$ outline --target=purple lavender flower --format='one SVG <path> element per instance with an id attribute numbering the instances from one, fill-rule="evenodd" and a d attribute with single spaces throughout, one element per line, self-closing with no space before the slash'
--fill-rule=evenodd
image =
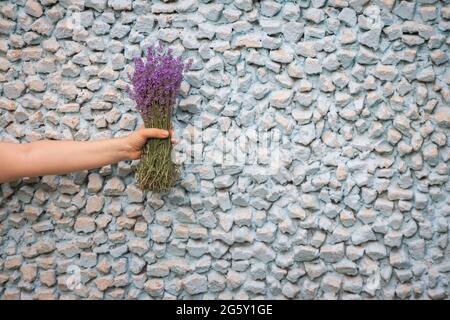
<path id="1" fill-rule="evenodd" d="M 189 70 L 192 60 L 184 64 L 181 57 L 174 58 L 170 47 L 165 54 L 161 41 L 159 47 L 155 49 L 151 47 L 147 50 L 147 59 L 135 58 L 135 72 L 129 76 L 132 84 L 127 90 L 131 98 L 135 100 L 138 110 L 141 114 L 146 127 L 151 128 L 171 129 L 171 114 L 172 108 L 178 95 L 184 71 Z M 161 191 L 167 191 L 174 185 L 179 175 L 178 165 L 174 164 L 171 158 L 172 144 L 170 139 L 148 139 L 144 148 L 141 160 L 136 169 L 138 184 L 142 190 Z"/>
<path id="2" fill-rule="evenodd" d="M 158 48 L 149 47 L 147 50 L 147 56 L 146 60 L 139 58 L 134 58 L 135 68 L 135 72 L 129 77 L 132 83 L 132 87 L 128 87 L 128 92 L 131 98 L 135 100 L 139 112 L 144 117 L 154 108 L 168 109 L 173 106 L 178 95 L 181 83 L 183 78 L 182 73 L 190 68 L 192 62 L 191 58 L 185 65 L 182 61 L 180 57 L 174 58 L 173 51 L 170 47 L 165 54 L 161 41 Z"/>

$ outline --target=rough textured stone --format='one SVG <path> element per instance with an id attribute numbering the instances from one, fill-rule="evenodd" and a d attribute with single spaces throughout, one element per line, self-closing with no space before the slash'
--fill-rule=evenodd
<path id="1" fill-rule="evenodd" d="M 74 228 L 77 232 L 81 232 L 88 233 L 93 232 L 96 228 L 95 222 L 93 218 L 91 217 L 78 217 L 74 226 Z"/>
<path id="2" fill-rule="evenodd" d="M 0 3 L 0 141 L 22 143 L 44 139 L 93 140 L 124 136 L 143 124 L 126 91 L 133 59 L 159 40 L 184 58 L 193 57 L 193 68 L 185 74 L 174 113 L 174 128 L 180 143 L 174 148 L 184 161 L 195 158 L 194 163 L 183 163 L 177 185 L 168 193 L 144 192 L 137 187 L 133 171 L 137 161 L 125 161 L 99 168 L 65 175 L 30 178 L 0 185 L 0 299 L 439 299 L 448 299 L 448 273 L 450 266 L 448 250 L 450 90 L 448 40 L 450 13 L 447 1 L 424 0 L 416 1 L 305 1 L 241 1 L 21 0 Z"/>
<path id="3" fill-rule="evenodd" d="M 204 276 L 196 274 L 193 274 L 183 279 L 183 286 L 189 294 L 193 295 L 202 293 L 207 291 L 208 287 L 207 284 L 208 286 L 207 278 Z"/>

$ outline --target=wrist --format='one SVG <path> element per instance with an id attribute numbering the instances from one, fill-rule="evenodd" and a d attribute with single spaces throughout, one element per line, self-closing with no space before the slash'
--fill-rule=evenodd
<path id="1" fill-rule="evenodd" d="M 132 160 L 132 148 L 126 136 L 114 139 L 117 141 L 118 153 L 120 155 L 121 161 L 128 160 Z"/>

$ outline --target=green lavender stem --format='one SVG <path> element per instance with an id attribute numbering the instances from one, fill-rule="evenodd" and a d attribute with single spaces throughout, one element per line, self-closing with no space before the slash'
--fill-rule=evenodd
<path id="1" fill-rule="evenodd" d="M 142 190 L 158 192 L 162 192 L 169 191 L 176 181 L 179 175 L 179 167 L 171 160 L 172 144 L 170 138 L 164 139 L 149 139 L 146 144 L 143 150 L 143 154 L 136 170 L 137 179 L 138 185 Z M 147 128 L 158 128 L 167 130 L 171 130 L 171 108 L 163 109 L 155 106 L 145 118 L 144 123 Z"/>

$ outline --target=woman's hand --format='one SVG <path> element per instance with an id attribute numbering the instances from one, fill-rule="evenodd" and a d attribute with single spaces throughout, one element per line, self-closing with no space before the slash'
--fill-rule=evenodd
<path id="1" fill-rule="evenodd" d="M 127 136 L 123 138 L 125 143 L 125 147 L 128 153 L 128 158 L 131 160 L 136 160 L 140 158 L 142 153 L 142 148 L 145 146 L 147 139 L 153 138 L 157 138 L 161 139 L 168 138 L 170 132 L 171 142 L 176 144 L 176 140 L 172 137 L 174 136 L 173 130 L 168 131 L 166 130 L 154 128 L 141 128 Z"/>
<path id="2" fill-rule="evenodd" d="M 158 138 L 162 139 L 171 137 L 172 143 L 175 143 L 172 130 L 169 131 L 152 128 L 148 129 L 142 128 L 125 137 L 102 140 L 90 141 L 51 141 L 47 140 L 21 144 L 0 142 L 0 183 L 17 180 L 22 177 L 30 177 L 54 174 L 64 174 L 77 171 L 96 168 L 115 163 L 124 160 L 135 160 L 140 158 L 144 146 L 148 138 Z"/>

